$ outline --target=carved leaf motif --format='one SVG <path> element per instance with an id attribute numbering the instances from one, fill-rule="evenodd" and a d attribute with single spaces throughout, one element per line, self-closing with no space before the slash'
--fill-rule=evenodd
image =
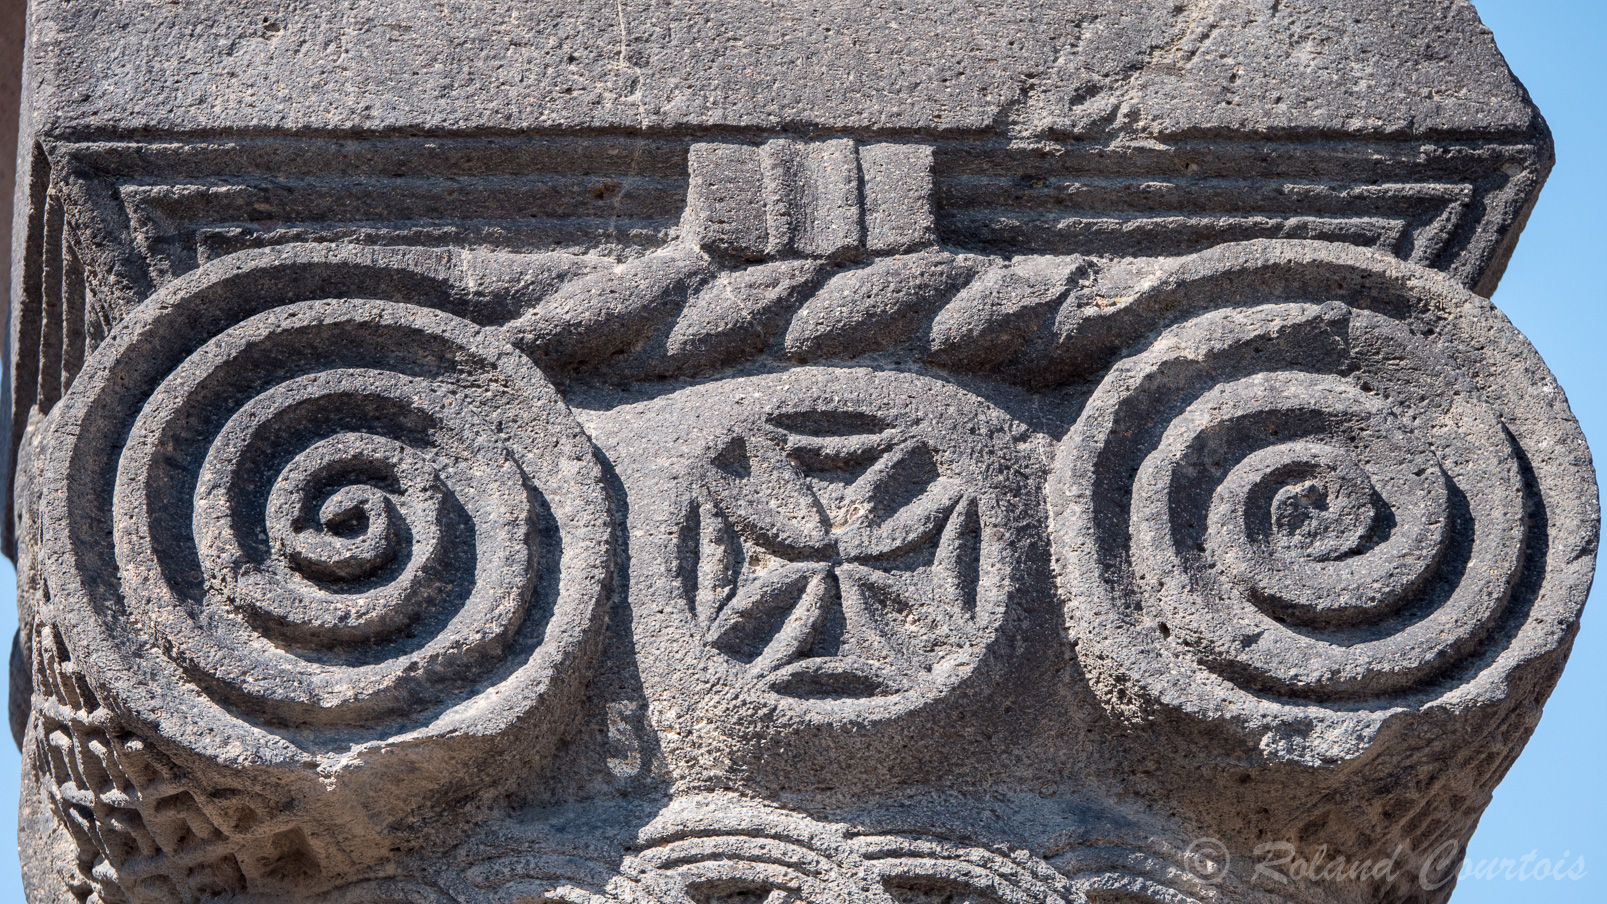
<path id="1" fill-rule="evenodd" d="M 699 580 L 721 589 L 714 600 L 699 594 L 699 611 L 708 644 L 748 666 L 753 675 L 767 678 L 809 660 L 810 671 L 859 688 L 896 689 L 930 667 L 934 651 L 960 633 L 972 610 L 965 585 L 976 580 L 965 546 L 975 535 L 973 506 L 959 486 L 941 476 L 935 454 L 923 441 L 903 439 L 875 418 L 812 412 L 809 418 L 773 418 L 769 428 L 730 440 L 710 465 L 699 547 Z M 735 576 L 714 575 L 709 566 L 728 562 Z"/>
<path id="2" fill-rule="evenodd" d="M 901 487 L 914 483 L 922 477 L 935 478 L 936 472 L 929 449 L 914 443 L 901 446 L 868 471 L 855 485 L 853 495 L 863 501 L 869 518 L 840 531 L 836 539 L 840 555 L 846 561 L 873 561 L 897 558 L 928 546 L 943 528 L 962 495 L 958 487 L 943 481 L 933 482 L 912 499 L 898 506 Z"/>
<path id="3" fill-rule="evenodd" d="M 819 563 L 796 563 L 774 568 L 744 587 L 719 611 L 708 631 L 708 639 L 713 646 L 739 658 L 754 659 L 764 647 L 753 648 L 756 642 L 761 644 L 773 637 L 777 639 L 788 623 L 797 619 L 799 605 L 822 575 L 830 572 L 829 566 Z"/>
<path id="4" fill-rule="evenodd" d="M 910 637 L 912 622 L 909 611 L 913 602 L 907 588 L 896 578 L 877 569 L 846 563 L 840 569 L 842 605 L 848 632 L 853 641 L 852 653 L 863 659 L 899 663 L 907 661 L 918 645 L 918 639 Z"/>
<path id="5" fill-rule="evenodd" d="M 795 466 L 786 460 L 781 450 L 771 443 L 737 438 L 732 441 L 716 460 L 710 474 L 710 487 L 745 540 L 780 558 L 796 560 L 817 560 L 827 555 L 830 542 L 830 524 L 818 500 Z"/>

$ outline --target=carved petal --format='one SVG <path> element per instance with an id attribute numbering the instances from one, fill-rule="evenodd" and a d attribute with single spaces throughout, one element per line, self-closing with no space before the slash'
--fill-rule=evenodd
<path id="1" fill-rule="evenodd" d="M 818 563 L 786 564 L 769 571 L 740 590 L 731 601 L 715 616 L 707 636 L 711 646 L 746 662 L 756 659 L 778 640 L 788 630 L 794 610 L 799 607 L 810 587 L 830 566 Z"/>
<path id="2" fill-rule="evenodd" d="M 923 548 L 937 537 L 964 493 L 958 487 L 943 480 L 933 483 L 909 501 L 884 516 L 907 485 L 926 476 L 918 472 L 930 468 L 930 453 L 925 448 L 906 446 L 895 452 L 865 475 L 854 489 L 866 499 L 871 515 L 870 523 L 844 530 L 836 539 L 843 559 L 854 561 L 874 561 L 896 558 Z"/>
<path id="3" fill-rule="evenodd" d="M 899 672 L 908 671 L 910 640 L 907 629 L 905 590 L 895 578 L 877 570 L 855 565 L 842 565 L 838 571 L 845 622 L 848 651 L 858 658 L 894 665 Z"/>
<path id="4" fill-rule="evenodd" d="M 822 559 L 828 555 L 831 542 L 828 518 L 803 477 L 777 446 L 761 438 L 738 438 L 733 440 L 710 470 L 709 484 L 743 538 L 777 557 L 790 560 Z"/>

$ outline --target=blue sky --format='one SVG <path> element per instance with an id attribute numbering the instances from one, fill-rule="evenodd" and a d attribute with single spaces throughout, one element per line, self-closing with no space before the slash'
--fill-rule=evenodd
<path id="1" fill-rule="evenodd" d="M 1555 136 L 1558 161 L 1494 300 L 1541 352 L 1562 383 L 1597 455 L 1607 455 L 1607 295 L 1607 233 L 1600 224 L 1607 213 L 1607 128 L 1603 92 L 1607 90 L 1607 4 L 1597 0 L 1476 0 L 1475 5 L 1510 63 L 1548 119 Z M 1512 901 L 1593 904 L 1607 900 L 1607 738 L 1607 613 L 1595 602 L 1588 609 L 1569 665 L 1529 746 L 1498 790 L 1469 848 L 1468 866 L 1490 865 L 1494 878 L 1464 877 L 1452 899 L 1459 904 L 1507 904 Z M 1520 861 L 1532 852 L 1538 859 L 1583 861 L 1583 879 L 1539 882 L 1508 879 L 1501 860 Z M 8 737 L 0 745 L 0 814 L 15 813 L 20 763 Z M 15 847 L 0 843 L 0 902 L 22 902 Z M 0 604 L 0 637 L 9 638 L 15 627 L 15 606 Z M 0 560 L 0 587 L 14 587 L 10 565 Z"/>
<path id="2" fill-rule="evenodd" d="M 1599 461 L 1607 460 L 1607 319 L 1602 267 L 1607 266 L 1607 235 L 1601 220 L 1607 209 L 1607 128 L 1603 121 L 1607 66 L 1601 42 L 1607 31 L 1607 5 L 1595 0 L 1475 0 L 1475 5 L 1513 69 L 1545 115 L 1555 135 L 1557 162 L 1494 301 L 1533 342 L 1561 381 Z M 1540 858 L 1585 857 L 1585 877 L 1577 881 L 1518 882 L 1464 877 L 1452 900 L 1458 904 L 1525 902 L 1607 902 L 1607 724 L 1602 689 L 1607 687 L 1607 613 L 1596 599 L 1588 607 L 1568 667 L 1529 746 L 1498 789 L 1469 848 L 1469 863 L 1520 858 L 1534 850 Z"/>

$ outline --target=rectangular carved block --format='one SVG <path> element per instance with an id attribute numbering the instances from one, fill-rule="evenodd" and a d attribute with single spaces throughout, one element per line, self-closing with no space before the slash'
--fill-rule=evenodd
<path id="1" fill-rule="evenodd" d="M 863 179 L 865 245 L 871 253 L 898 253 L 930 245 L 936 241 L 936 227 L 933 213 L 932 148 L 928 145 L 883 143 L 862 145 L 859 150 L 859 162 Z"/>

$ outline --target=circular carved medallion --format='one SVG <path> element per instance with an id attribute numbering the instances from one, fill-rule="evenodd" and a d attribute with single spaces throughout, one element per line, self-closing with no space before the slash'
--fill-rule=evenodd
<path id="1" fill-rule="evenodd" d="M 1257 717 L 1307 724 L 1365 741 L 1364 724 L 1433 690 L 1479 650 L 1506 609 L 1525 546 L 1524 494 L 1515 449 L 1499 419 L 1460 370 L 1398 320 L 1332 303 L 1279 305 L 1209 314 L 1168 331 L 1150 348 L 1112 369 L 1063 443 L 1050 494 L 1068 620 L 1097 690 L 1113 699 L 1156 702 L 1215 718 Z"/>
<path id="2" fill-rule="evenodd" d="M 784 374 L 729 379 L 631 406 L 605 431 L 638 450 L 614 460 L 652 456 L 656 464 L 626 477 L 631 499 L 639 642 L 699 651 L 696 658 L 655 650 L 642 657 L 645 668 L 679 682 L 690 669 L 718 688 L 737 688 L 745 700 L 810 721 L 887 717 L 943 698 L 971 674 L 1000 633 L 1041 526 L 1037 488 L 1042 466 L 1025 453 L 1031 434 L 992 404 L 951 384 L 917 375 L 856 369 L 797 368 Z"/>

